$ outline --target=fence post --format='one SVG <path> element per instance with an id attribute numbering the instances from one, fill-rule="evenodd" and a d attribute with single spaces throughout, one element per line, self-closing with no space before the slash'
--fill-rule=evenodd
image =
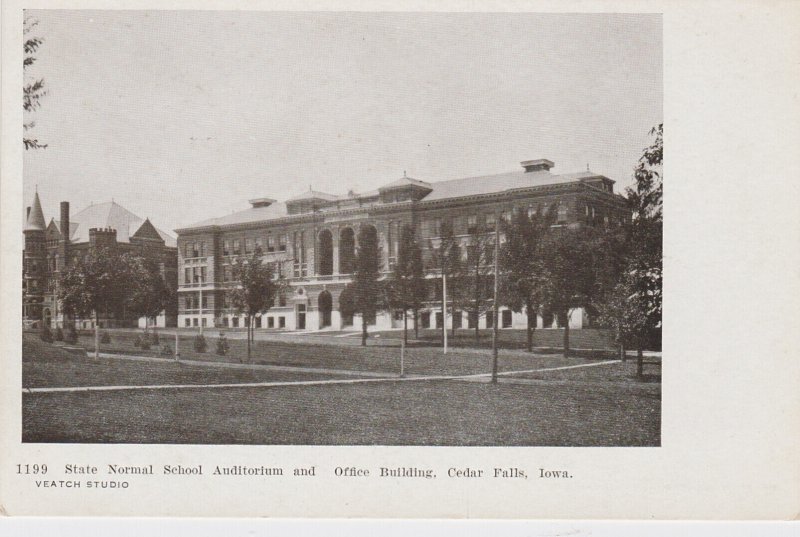
<path id="1" fill-rule="evenodd" d="M 179 350 L 179 332 L 178 327 L 176 324 L 175 341 L 175 361 L 179 361 L 179 355 L 180 357 Z"/>

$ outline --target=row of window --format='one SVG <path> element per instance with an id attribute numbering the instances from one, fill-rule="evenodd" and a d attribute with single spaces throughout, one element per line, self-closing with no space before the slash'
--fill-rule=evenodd
<path id="1" fill-rule="evenodd" d="M 255 317 L 254 328 L 263 328 L 265 323 L 267 328 L 286 328 L 286 316 L 280 316 L 276 317 L 268 316 L 264 324 L 261 317 Z M 187 317 L 184 320 L 184 327 L 192 327 L 207 326 L 207 318 Z M 241 325 L 239 317 L 232 317 L 229 321 L 229 317 L 222 317 L 222 327 L 230 327 L 237 328 Z M 246 317 L 242 326 L 247 326 L 248 322 Z"/>

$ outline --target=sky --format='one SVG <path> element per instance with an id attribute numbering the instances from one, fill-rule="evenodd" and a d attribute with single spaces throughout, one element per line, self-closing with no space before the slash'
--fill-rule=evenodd
<path id="1" fill-rule="evenodd" d="M 283 200 L 311 188 L 335 194 L 372 190 L 404 175 L 429 182 L 517 170 L 521 161 L 546 157 L 555 162 L 554 174 L 591 170 L 616 180 L 618 191 L 631 184 L 633 167 L 650 140 L 649 129 L 663 121 L 662 30 L 660 14 L 314 13 L 206 11 L 31 11 L 26 14 L 40 21 L 34 33 L 45 40 L 25 78 L 44 78 L 48 93 L 38 110 L 24 119 L 37 122 L 30 135 L 49 147 L 24 152 L 24 199 L 28 205 L 37 187 L 47 219 L 58 214 L 59 201 L 70 201 L 73 214 L 90 204 L 113 200 L 161 228 L 171 230 L 249 207 L 248 199 L 266 197 Z"/>

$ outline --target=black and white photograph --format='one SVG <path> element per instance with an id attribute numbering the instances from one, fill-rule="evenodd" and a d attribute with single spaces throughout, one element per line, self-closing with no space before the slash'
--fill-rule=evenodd
<path id="1" fill-rule="evenodd" d="M 520 522 L 527 535 L 605 534 L 578 521 L 613 521 L 606 530 L 634 521 L 796 519 L 800 494 L 800 368 L 793 335 L 800 320 L 800 225 L 798 172 L 800 8 L 792 2 L 731 0 L 676 3 L 647 0 L 412 2 L 204 0 L 157 4 L 144 0 L 7 0 L 2 11 L 0 246 L 0 517 L 153 517 L 264 522 L 425 522 L 489 522 L 489 533 L 503 533 L 501 521 Z"/>
<path id="2" fill-rule="evenodd" d="M 662 26 L 659 14 L 590 14 L 304 13 L 26 10 L 24 22 L 24 262 L 22 278 L 23 442 L 77 443 L 491 446 L 659 446 L 661 442 L 662 106 Z"/>

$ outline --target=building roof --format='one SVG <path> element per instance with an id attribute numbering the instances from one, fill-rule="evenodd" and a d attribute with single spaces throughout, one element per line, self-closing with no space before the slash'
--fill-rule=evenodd
<path id="1" fill-rule="evenodd" d="M 23 231 L 34 231 L 38 230 L 42 231 L 46 231 L 46 224 L 38 194 L 36 191 L 34 198 L 29 214 L 27 216 L 27 220 Z"/>
<path id="2" fill-rule="evenodd" d="M 89 229 L 96 228 L 111 228 L 117 230 L 117 242 L 130 242 L 130 237 L 135 234 L 146 221 L 115 202 L 93 204 L 74 215 L 70 217 L 70 241 L 76 243 L 89 242 Z M 164 241 L 166 246 L 173 247 L 177 245 L 176 239 L 170 234 L 153 226 L 157 233 Z"/>
<path id="3" fill-rule="evenodd" d="M 380 191 L 409 186 L 416 186 L 424 188 L 429 190 L 432 189 L 431 183 L 404 176 L 404 177 L 382 186 L 378 190 Z"/>
<path id="4" fill-rule="evenodd" d="M 400 179 L 383 186 L 379 190 L 409 185 L 416 185 L 431 190 L 421 201 L 426 202 L 497 193 L 531 187 L 571 183 L 593 178 L 609 179 L 604 176 L 588 171 L 566 174 L 554 174 L 546 169 L 528 172 L 523 170 L 498 174 L 464 178 L 430 183 L 406 177 Z M 275 203 L 266 207 L 255 207 L 236 212 L 217 218 L 207 219 L 182 228 L 178 231 L 211 226 L 223 226 L 273 220 L 289 216 L 285 203 Z M 378 194 L 378 191 L 359 194 L 353 197 L 344 196 L 340 197 L 310 190 L 288 200 L 289 203 L 302 200 L 319 199 L 330 201 L 345 200 L 370 197 Z"/>

